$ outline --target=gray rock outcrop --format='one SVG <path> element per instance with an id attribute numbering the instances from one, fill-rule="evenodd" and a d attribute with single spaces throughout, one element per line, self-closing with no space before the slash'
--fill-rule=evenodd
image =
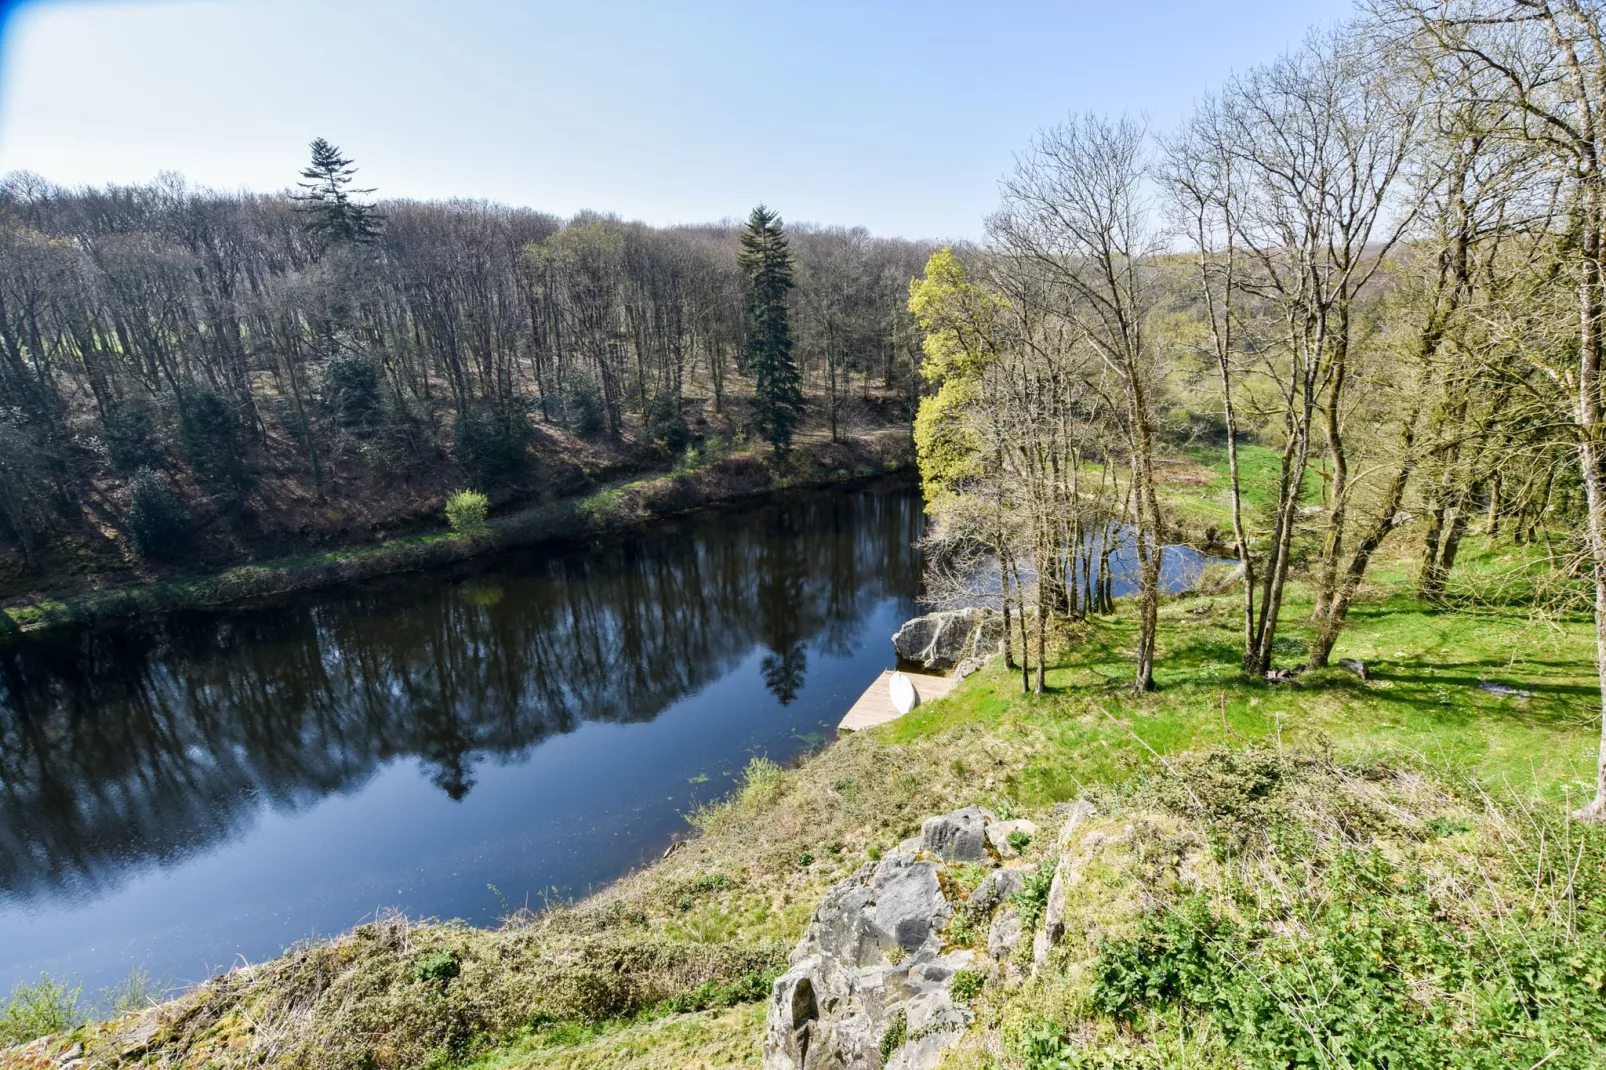
<path id="1" fill-rule="evenodd" d="M 950 945 L 949 925 L 961 910 L 987 948 L 1013 946 L 1019 939 L 1019 920 L 1000 922 L 992 916 L 1022 884 L 1022 871 L 994 868 L 968 897 L 950 901 L 944 892 L 946 868 L 952 874 L 967 865 L 999 866 L 987 836 L 995 816 L 976 806 L 924 821 L 921 834 L 832 887 L 821 900 L 805 934 L 790 956 L 790 969 L 774 983 L 768 1008 L 763 1053 L 766 1070 L 930 1070 L 973 1020 L 971 1009 L 949 993 L 956 972 L 985 968 L 984 951 Z"/>
<path id="2" fill-rule="evenodd" d="M 904 623 L 893 637 L 893 643 L 900 660 L 919 663 L 929 670 L 945 670 L 970 659 L 984 660 L 1000 648 L 1003 635 L 1001 616 L 990 610 L 979 608 L 935 612 Z"/>

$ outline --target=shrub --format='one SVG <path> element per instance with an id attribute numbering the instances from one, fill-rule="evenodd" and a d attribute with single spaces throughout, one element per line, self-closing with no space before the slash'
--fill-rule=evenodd
<path id="1" fill-rule="evenodd" d="M 907 1040 L 908 1033 L 906 1012 L 900 1008 L 894 1015 L 882 1037 L 879 1045 L 882 1064 L 885 1065 L 891 1057 Z"/>
<path id="2" fill-rule="evenodd" d="M 459 975 L 461 967 L 456 955 L 448 950 L 438 949 L 421 954 L 414 960 L 412 974 L 415 981 L 428 983 L 437 982 L 444 984 Z"/>
<path id="3" fill-rule="evenodd" d="M 529 421 L 522 412 L 502 413 L 483 403 L 473 403 L 459 414 L 454 425 L 454 458 L 463 469 L 479 479 L 493 479 L 520 471 L 526 464 L 530 429 Z"/>
<path id="4" fill-rule="evenodd" d="M 194 390 L 185 397 L 180 416 L 180 431 L 186 454 L 194 471 L 202 478 L 216 482 L 225 482 L 238 487 L 245 485 L 245 473 L 241 458 L 240 421 L 238 412 L 231 401 L 213 390 L 203 388 Z"/>
<path id="5" fill-rule="evenodd" d="M 1009 833 L 1007 837 L 1007 843 L 1016 853 L 1024 852 L 1031 842 L 1031 836 L 1023 830 L 1018 829 Z"/>
<path id="6" fill-rule="evenodd" d="M 113 1018 L 144 1010 L 159 1003 L 163 995 L 162 986 L 153 980 L 149 973 L 142 967 L 135 967 L 123 981 L 102 991 L 102 1003 Z"/>
<path id="7" fill-rule="evenodd" d="M 192 529 L 190 516 L 163 476 L 148 468 L 143 468 L 134 476 L 129 485 L 131 504 L 128 522 L 130 533 L 135 549 L 141 556 L 152 559 L 167 558 L 177 555 L 189 545 Z"/>
<path id="8" fill-rule="evenodd" d="M 41 1037 L 71 1030 L 83 1021 L 79 1005 L 82 986 L 71 986 L 42 975 L 37 983 L 19 983 L 13 987 L 4 1005 L 0 1007 L 0 1046 L 19 1044 Z"/>
<path id="9" fill-rule="evenodd" d="M 142 467 L 159 464 L 165 458 L 159 436 L 158 410 L 154 404 L 142 398 L 129 398 L 115 403 L 108 408 L 103 418 L 100 438 L 105 453 L 112 466 L 119 471 L 134 471 Z"/>
<path id="10" fill-rule="evenodd" d="M 464 489 L 455 492 L 449 496 L 445 508 L 446 516 L 451 527 L 456 532 L 462 534 L 477 533 L 485 528 L 488 509 L 488 498 L 482 493 L 476 490 Z"/>
<path id="11" fill-rule="evenodd" d="M 644 437 L 667 453 L 674 453 L 684 450 L 690 442 L 691 434 L 682 414 L 678 400 L 674 397 L 666 394 L 654 399 L 647 407 L 644 417 Z"/>
<path id="12" fill-rule="evenodd" d="M 567 377 L 562 387 L 562 423 L 572 433 L 583 437 L 594 435 L 601 431 L 604 425 L 604 407 L 601 395 L 591 377 L 582 371 L 572 370 Z"/>
<path id="13" fill-rule="evenodd" d="M 973 1001 L 980 993 L 983 987 L 985 976 L 981 971 L 970 969 L 961 969 L 956 971 L 950 983 L 950 995 L 957 1001 L 967 1003 Z"/>
<path id="14" fill-rule="evenodd" d="M 381 410 L 381 370 L 377 362 L 368 356 L 351 353 L 337 353 L 323 364 L 319 385 L 323 403 L 341 423 L 350 426 L 370 426 Z"/>

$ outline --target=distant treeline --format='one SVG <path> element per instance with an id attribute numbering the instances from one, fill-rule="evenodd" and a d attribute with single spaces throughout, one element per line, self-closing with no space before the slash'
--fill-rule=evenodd
<path id="1" fill-rule="evenodd" d="M 359 203 L 344 187 L 354 169 L 326 144 L 331 164 L 306 194 L 218 193 L 167 176 L 150 185 L 68 191 L 28 174 L 12 174 L 0 184 L 0 555 L 35 570 L 65 536 L 159 556 L 183 545 L 188 510 L 264 512 L 275 506 L 253 491 L 267 477 L 304 488 L 303 498 L 334 501 L 407 481 L 426 468 L 440 480 L 491 487 L 523 471 L 543 430 L 679 453 L 688 445 L 687 414 L 729 434 L 743 431 L 752 387 L 742 360 L 746 316 L 736 223 L 658 228 L 588 213 L 567 221 L 540 212 L 472 201 Z M 811 420 L 835 433 L 872 394 L 884 403 L 912 394 L 920 346 L 903 306 L 929 248 L 848 228 L 788 228 L 797 281 L 788 307 Z"/>

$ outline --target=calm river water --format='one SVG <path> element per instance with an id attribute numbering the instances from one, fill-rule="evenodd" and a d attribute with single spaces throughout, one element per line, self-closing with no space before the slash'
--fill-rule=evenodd
<path id="1" fill-rule="evenodd" d="M 893 484 L 797 495 L 737 509 L 709 511 L 587 545 L 517 552 L 447 572 L 407 576 L 268 605 L 0 643 L 0 994 L 43 973 L 82 982 L 89 997 L 140 967 L 168 985 L 197 981 L 231 965 L 268 958 L 300 939 L 337 933 L 385 908 L 488 924 L 514 908 L 581 893 L 653 858 L 688 827 L 684 814 L 727 793 L 752 756 L 785 762 L 824 743 L 853 700 L 895 658 L 889 636 L 919 610 L 921 502 L 913 486 Z M 1188 587 L 1206 559 L 1175 546 L 1164 555 L 1167 588 Z M 1130 591 L 1131 549 L 1117 557 L 1116 595 Z"/>
<path id="2" fill-rule="evenodd" d="M 686 826 L 685 812 L 725 793 L 753 755 L 785 762 L 822 743 L 852 701 L 894 657 L 889 636 L 917 607 L 921 502 L 910 486 L 816 493 L 690 517 L 581 547 L 535 549 L 477 563 L 461 572 L 409 576 L 276 604 L 0 644 L 0 993 L 43 972 L 82 981 L 89 996 L 140 966 L 167 983 L 195 982 L 228 965 L 270 957 L 301 938 L 338 933 L 382 908 L 484 923 L 544 896 L 571 896 L 653 858 Z"/>

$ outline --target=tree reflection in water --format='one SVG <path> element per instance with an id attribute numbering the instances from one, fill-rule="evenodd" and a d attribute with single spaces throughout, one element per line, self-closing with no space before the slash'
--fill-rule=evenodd
<path id="1" fill-rule="evenodd" d="M 454 800 L 472 792 L 478 762 L 515 759 L 551 735 L 571 731 L 582 721 L 641 722 L 728 672 L 756 647 L 763 647 L 762 676 L 779 702 L 792 702 L 804 684 L 809 644 L 828 652 L 855 647 L 867 604 L 918 590 L 920 501 L 910 489 L 899 488 L 815 495 L 673 522 L 571 553 L 540 549 L 506 557 L 459 575 L 404 578 L 285 603 L 0 644 L 0 898 L 26 900 L 71 887 L 74 895 L 92 895 L 142 867 L 177 860 L 229 838 L 262 807 L 297 810 L 336 792 L 352 792 L 387 762 L 412 756 L 424 764 L 433 783 Z"/>

